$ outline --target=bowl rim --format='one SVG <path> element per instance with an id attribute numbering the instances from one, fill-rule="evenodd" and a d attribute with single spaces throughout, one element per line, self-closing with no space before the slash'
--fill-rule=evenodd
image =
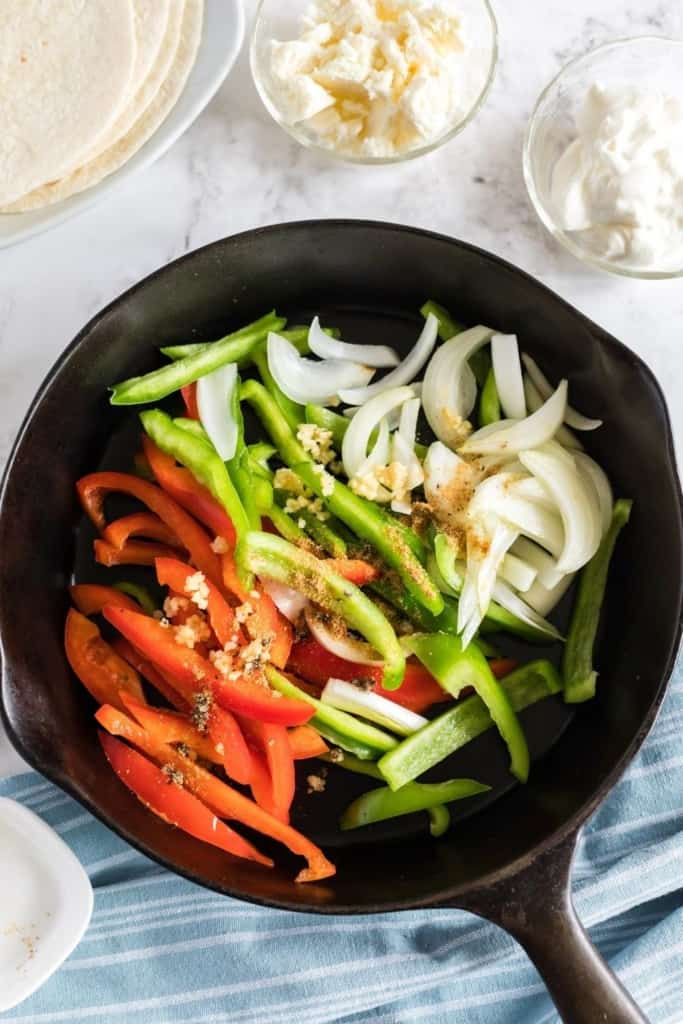
<path id="1" fill-rule="evenodd" d="M 490 0 L 477 0 L 487 15 L 490 29 L 491 47 L 490 61 L 484 85 L 467 114 L 455 125 L 436 140 L 406 152 L 386 157 L 357 156 L 320 145 L 282 117 L 270 97 L 259 72 L 256 54 L 256 42 L 262 19 L 262 11 L 268 0 L 258 0 L 249 39 L 249 63 L 252 80 L 261 101 L 274 122 L 287 134 L 302 146 L 333 161 L 358 166 L 385 166 L 406 163 L 433 152 L 460 134 L 474 119 L 483 106 L 491 90 L 496 74 L 500 52 L 498 22 Z"/>
<path id="2" fill-rule="evenodd" d="M 121 293 L 93 316 L 78 332 L 49 369 L 32 400 L 14 441 L 0 481 L 0 525 L 3 518 L 9 480 L 30 430 L 36 411 L 47 395 L 57 374 L 95 328 L 111 314 L 119 304 L 131 298 L 150 283 L 216 247 L 279 232 L 324 226 L 345 229 L 377 229 L 390 233 L 415 235 L 465 249 L 495 263 L 501 270 L 511 271 L 545 292 L 608 345 L 617 350 L 646 377 L 656 395 L 665 423 L 664 446 L 672 482 L 677 495 L 679 530 L 683 536 L 683 499 L 667 402 L 657 378 L 646 362 L 625 344 L 595 323 L 537 278 L 497 254 L 452 236 L 418 227 L 367 219 L 333 218 L 290 221 L 260 227 L 217 239 L 162 266 Z M 45 769 L 36 755 L 26 748 L 10 722 L 4 698 L 7 663 L 3 657 L 2 629 L 3 609 L 0 604 L 0 717 L 11 743 L 29 765 L 71 796 L 98 820 L 132 847 L 162 867 L 209 890 L 259 906 L 325 915 L 350 915 L 456 905 L 459 898 L 473 889 L 468 883 L 432 892 L 428 896 L 412 899 L 398 898 L 375 905 L 309 903 L 305 905 L 280 896 L 264 897 L 246 893 L 229 885 L 220 887 L 190 869 L 176 865 L 168 855 L 158 853 L 132 832 L 124 821 L 114 821 L 82 792 L 75 781 L 65 773 Z M 610 793 L 647 738 L 660 711 L 677 658 L 683 632 L 683 570 L 681 566 L 678 610 L 672 624 L 675 634 L 666 657 L 666 666 L 650 704 L 628 746 L 580 807 L 530 852 L 522 854 L 478 880 L 477 887 L 487 887 L 514 875 L 543 853 L 551 851 L 575 834 Z M 3 573 L 0 563 L 0 585 Z"/>
<path id="3" fill-rule="evenodd" d="M 645 43 L 665 44 L 683 49 L 683 40 L 665 35 L 641 34 L 629 37 L 621 37 L 584 52 L 564 64 L 542 91 L 536 101 L 527 125 L 523 144 L 522 167 L 525 184 L 531 204 L 539 219 L 551 236 L 580 261 L 588 265 L 615 275 L 637 280 L 667 280 L 683 277 L 683 267 L 674 270 L 638 269 L 620 265 L 593 254 L 575 243 L 567 232 L 559 228 L 540 197 L 531 163 L 531 157 L 540 109 L 546 98 L 569 71 L 599 54 Z"/>

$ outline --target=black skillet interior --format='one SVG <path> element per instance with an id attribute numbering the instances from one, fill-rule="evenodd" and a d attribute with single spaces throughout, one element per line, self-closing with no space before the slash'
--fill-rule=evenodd
<path id="1" fill-rule="evenodd" d="M 170 867 L 220 891 L 279 905 L 331 911 L 386 909 L 438 900 L 505 868 L 585 816 L 648 727 L 663 690 L 679 631 L 681 594 L 681 511 L 666 411 L 656 382 L 638 359 L 533 280 L 494 257 L 448 239 L 408 229 L 361 223 L 318 222 L 266 229 L 217 243 L 161 271 L 113 304 L 81 333 L 42 391 L 12 460 L 0 511 L 0 580 L 4 711 L 15 743 L 34 765 L 70 791 L 131 842 Z M 157 365 L 159 345 L 214 338 L 275 306 L 294 322 L 306 322 L 314 312 L 354 340 L 389 343 L 406 352 L 420 328 L 419 306 L 429 296 L 445 304 L 466 323 L 486 322 L 518 335 L 553 378 L 569 376 L 576 405 L 605 418 L 606 426 L 591 438 L 591 450 L 609 472 L 618 493 L 637 499 L 632 524 L 623 536 L 613 570 L 599 649 L 599 700 L 571 715 L 557 698 L 529 710 L 522 716 L 536 762 L 527 787 L 511 787 L 503 744 L 489 734 L 458 753 L 434 777 L 467 775 L 492 784 L 493 794 L 456 806 L 454 818 L 468 818 L 439 842 L 429 838 L 421 815 L 344 835 L 335 828 L 338 812 L 370 783 L 331 767 L 325 794 L 308 795 L 300 784 L 293 822 L 329 849 L 339 868 L 337 878 L 318 886 L 298 887 L 291 882 L 293 863 L 278 848 L 276 872 L 234 861 L 167 828 L 142 809 L 109 772 L 96 743 L 89 698 L 73 682 L 61 650 L 61 633 L 71 572 L 81 580 L 112 577 L 92 565 L 89 528 L 83 526 L 73 496 L 73 480 L 98 466 L 127 469 L 137 433 L 135 413 L 111 409 L 106 402 L 106 385 Z"/>

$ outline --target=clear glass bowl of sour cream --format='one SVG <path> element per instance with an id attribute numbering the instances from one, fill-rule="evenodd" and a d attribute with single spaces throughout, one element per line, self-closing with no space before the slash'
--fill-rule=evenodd
<path id="1" fill-rule="evenodd" d="M 254 82 L 265 107 L 278 124 L 302 145 L 353 164 L 389 164 L 422 156 L 449 141 L 471 121 L 483 103 L 493 80 L 497 58 L 497 26 L 489 0 L 440 0 L 430 4 L 408 0 L 286 0 L 260 0 L 251 37 L 250 60 Z"/>
<path id="2" fill-rule="evenodd" d="M 592 266 L 627 277 L 659 279 L 683 276 L 683 41 L 650 36 L 614 41 L 570 62 L 542 92 L 529 124 L 524 148 L 523 171 L 530 198 L 540 219 L 553 236 L 575 256 Z"/>

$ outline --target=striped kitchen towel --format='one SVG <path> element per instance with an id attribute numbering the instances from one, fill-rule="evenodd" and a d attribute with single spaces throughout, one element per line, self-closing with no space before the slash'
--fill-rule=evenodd
<path id="1" fill-rule="evenodd" d="M 170 874 L 130 848 L 52 785 L 31 772 L 0 783 L 0 794 L 18 800 L 38 813 L 65 839 L 88 870 L 95 892 L 95 910 L 88 933 L 60 971 L 25 1003 L 0 1017 L 1 1024 L 127 1024 L 138 1020 L 147 1024 L 443 1024 L 552 1024 L 558 1020 L 541 980 L 520 948 L 500 930 L 458 910 L 428 910 L 376 917 L 326 918 L 264 909 L 221 898 Z M 681 659 L 660 717 L 642 752 L 586 829 L 576 862 L 575 889 L 577 908 L 595 941 L 654 1024 L 682 1024 L 683 1016 L 683 666 Z"/>

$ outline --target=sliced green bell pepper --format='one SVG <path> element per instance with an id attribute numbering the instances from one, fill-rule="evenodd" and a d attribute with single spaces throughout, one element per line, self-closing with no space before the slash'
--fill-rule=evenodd
<path id="1" fill-rule="evenodd" d="M 501 408 L 493 369 L 491 368 L 487 373 L 485 382 L 481 391 L 478 409 L 479 424 L 483 427 L 498 422 L 501 418 Z"/>
<path id="2" fill-rule="evenodd" d="M 439 338 L 444 342 L 465 330 L 465 327 L 453 319 L 447 309 L 432 300 L 428 300 L 421 308 L 420 311 L 425 320 L 431 314 L 435 316 L 439 322 L 438 330 Z"/>
<path id="3" fill-rule="evenodd" d="M 120 581 L 113 584 L 113 588 L 131 597 L 139 603 L 142 608 L 150 614 L 152 614 L 156 611 L 158 606 L 145 586 L 127 581 Z"/>
<path id="4" fill-rule="evenodd" d="M 376 822 L 406 815 L 481 794 L 490 790 L 489 786 L 470 779 L 455 779 L 445 782 L 432 784 L 410 783 L 397 791 L 393 791 L 387 786 L 376 788 L 364 794 L 351 803 L 344 812 L 339 823 L 342 830 L 354 829 Z"/>

